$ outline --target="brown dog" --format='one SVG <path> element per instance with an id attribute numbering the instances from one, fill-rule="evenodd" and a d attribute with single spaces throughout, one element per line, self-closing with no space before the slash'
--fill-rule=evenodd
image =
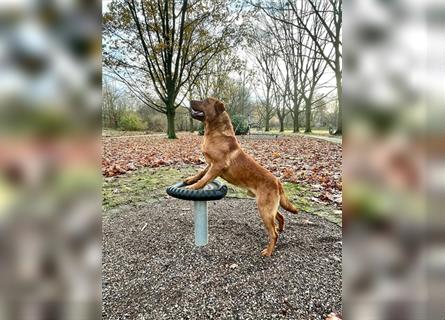
<path id="1" fill-rule="evenodd" d="M 278 211 L 279 206 L 293 213 L 298 213 L 297 209 L 290 203 L 284 193 L 283 188 L 279 180 L 242 150 L 237 140 L 228 114 L 225 110 L 223 103 L 214 98 L 208 98 L 202 101 L 191 101 L 191 117 L 205 123 L 205 132 L 202 150 L 208 164 L 203 171 L 192 177 L 187 178 L 184 182 L 189 185 L 188 189 L 200 189 L 219 176 L 230 183 L 248 190 L 249 194 L 256 197 L 260 215 L 268 232 L 269 240 L 268 246 L 261 253 L 265 256 L 271 256 L 278 238 L 278 234 L 275 225 L 275 218 L 278 222 L 278 231 L 282 232 L 284 228 L 284 218 Z"/>

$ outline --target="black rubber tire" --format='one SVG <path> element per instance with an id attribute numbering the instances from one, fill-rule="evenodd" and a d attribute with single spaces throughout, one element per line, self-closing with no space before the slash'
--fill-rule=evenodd
<path id="1" fill-rule="evenodd" d="M 210 183 L 217 185 L 215 189 L 207 190 L 201 189 L 197 190 L 193 190 L 185 189 L 186 184 L 183 182 L 179 182 L 171 186 L 166 189 L 167 194 L 171 196 L 179 199 L 197 201 L 221 200 L 227 193 L 227 186 L 216 180 Z"/>

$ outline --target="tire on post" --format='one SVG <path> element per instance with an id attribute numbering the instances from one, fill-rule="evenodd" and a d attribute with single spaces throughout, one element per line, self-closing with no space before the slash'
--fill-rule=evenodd
<path id="1" fill-rule="evenodd" d="M 178 199 L 194 201 L 194 218 L 195 240 L 195 246 L 205 246 L 208 242 L 208 224 L 207 201 L 212 200 L 221 200 L 227 193 L 227 186 L 218 181 L 214 180 L 206 185 L 203 189 L 194 190 L 186 189 L 187 185 L 183 182 L 179 182 L 171 186 L 166 189 L 167 194 Z"/>

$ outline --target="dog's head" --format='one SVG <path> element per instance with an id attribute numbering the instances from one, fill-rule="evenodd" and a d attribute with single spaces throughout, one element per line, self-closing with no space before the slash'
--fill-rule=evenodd
<path id="1" fill-rule="evenodd" d="M 220 116 L 225 110 L 224 103 L 214 98 L 211 97 L 201 101 L 195 100 L 190 101 L 191 111 L 191 116 L 195 119 L 201 121 L 207 121 L 211 122 Z"/>

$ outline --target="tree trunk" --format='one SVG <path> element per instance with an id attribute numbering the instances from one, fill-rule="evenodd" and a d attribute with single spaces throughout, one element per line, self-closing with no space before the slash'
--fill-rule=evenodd
<path id="1" fill-rule="evenodd" d="M 172 84 L 172 82 L 167 79 L 166 87 L 167 89 L 167 96 L 166 107 L 167 121 L 168 125 L 167 126 L 167 135 L 169 139 L 176 139 L 177 137 L 175 131 L 175 106 L 174 88 Z"/>
<path id="2" fill-rule="evenodd" d="M 175 139 L 177 138 L 175 132 L 175 111 L 172 107 L 170 110 L 170 107 L 167 111 L 167 124 L 168 122 L 167 131 L 167 135 L 169 139 Z"/>
<path id="3" fill-rule="evenodd" d="M 342 21 L 343 16 L 342 15 L 343 11 L 342 10 L 342 1 L 338 2 L 338 6 L 339 4 L 338 11 L 338 17 L 336 25 L 335 23 L 336 34 L 334 46 L 335 48 L 335 71 L 337 90 L 338 104 L 337 125 L 337 129 L 335 133 L 337 135 L 342 135 L 342 111 L 343 107 L 342 90 L 342 67 L 341 60 L 342 62 L 341 53 L 341 46 L 340 42 Z"/>
<path id="4" fill-rule="evenodd" d="M 306 99 L 305 114 L 305 133 L 311 133 L 311 105 L 312 99 L 308 99 L 307 101 Z"/>
<path id="5" fill-rule="evenodd" d="M 299 105 L 294 100 L 293 115 L 293 132 L 295 133 L 299 132 Z"/>
<path id="6" fill-rule="evenodd" d="M 295 133 L 299 132 L 299 106 L 297 92 L 298 88 L 297 87 L 297 78 L 296 80 L 294 76 L 293 87 L 293 116 L 294 114 L 293 121 L 293 132 Z"/>
<path id="7" fill-rule="evenodd" d="M 194 131 L 194 126 L 193 119 L 190 115 L 189 120 L 189 124 L 190 128 L 189 129 L 192 134 Z"/>
<path id="8" fill-rule="evenodd" d="M 279 116 L 280 128 L 279 132 L 284 132 L 284 123 L 285 117 L 283 116 L 284 117 Z"/>
<path id="9" fill-rule="evenodd" d="M 284 119 L 280 119 L 280 132 L 284 132 Z"/>
<path id="10" fill-rule="evenodd" d="M 336 72 L 337 97 L 338 95 L 338 105 L 337 124 L 337 128 L 335 132 L 336 135 L 342 135 L 342 109 L 343 105 L 342 100 L 342 83 L 341 74 Z"/>
<path id="11" fill-rule="evenodd" d="M 270 108 L 271 110 L 270 101 L 270 86 L 272 85 L 267 85 L 266 90 L 266 112 L 265 127 L 265 131 L 268 132 L 270 131 Z"/>
<path id="12" fill-rule="evenodd" d="M 112 123 L 114 129 L 117 129 L 119 127 L 119 123 L 118 118 L 115 114 L 114 116 L 113 114 L 112 121 L 113 125 Z"/>

